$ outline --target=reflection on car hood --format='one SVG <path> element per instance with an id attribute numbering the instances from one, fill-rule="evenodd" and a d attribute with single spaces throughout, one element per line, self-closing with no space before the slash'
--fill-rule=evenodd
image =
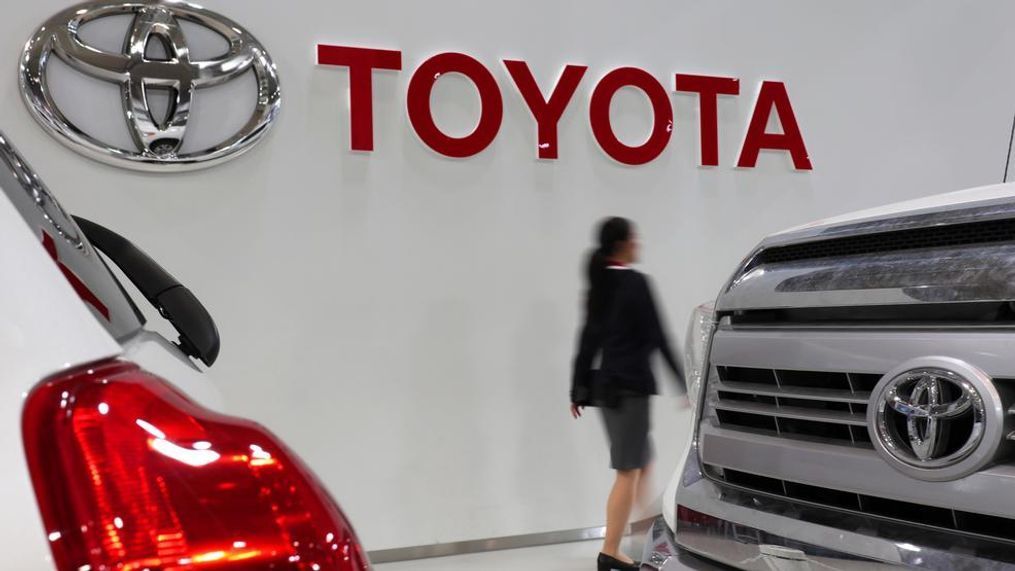
<path id="1" fill-rule="evenodd" d="M 820 220 L 772 234 L 764 240 L 762 246 L 766 247 L 804 241 L 878 232 L 933 226 L 945 223 L 956 223 L 1015 217 L 1015 182 L 980 187 L 915 199 Z"/>

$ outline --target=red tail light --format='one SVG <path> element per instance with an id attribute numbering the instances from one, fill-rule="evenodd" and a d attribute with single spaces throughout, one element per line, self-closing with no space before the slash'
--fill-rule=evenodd
<path id="1" fill-rule="evenodd" d="M 29 468 L 57 567 L 62 570 L 224 569 L 289 569 L 358 571 L 370 568 L 353 531 L 339 508 L 312 474 L 277 438 L 256 423 L 211 412 L 199 406 L 164 381 L 129 363 L 113 361 L 43 382 L 28 396 L 23 417 L 23 432 Z"/>

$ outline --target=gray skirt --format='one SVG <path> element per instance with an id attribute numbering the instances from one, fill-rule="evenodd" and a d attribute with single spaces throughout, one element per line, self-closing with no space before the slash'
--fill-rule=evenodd
<path id="1" fill-rule="evenodd" d="M 644 468 L 652 461 L 653 447 L 649 436 L 650 424 L 650 397 L 647 395 L 623 396 L 618 406 L 611 408 L 601 408 L 604 424 L 609 442 L 612 468 L 616 470 L 628 470 Z"/>

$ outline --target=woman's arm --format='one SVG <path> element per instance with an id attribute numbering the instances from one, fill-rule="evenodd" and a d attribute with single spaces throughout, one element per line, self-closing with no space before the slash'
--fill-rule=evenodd
<path id="1" fill-rule="evenodd" d="M 572 404 L 586 406 L 590 405 L 591 393 L 592 365 L 596 355 L 601 347 L 601 337 L 600 328 L 593 324 L 586 322 L 581 331 L 575 358 L 573 364 L 572 383 L 570 397 Z"/>
<path id="2" fill-rule="evenodd" d="M 679 389 L 682 394 L 686 394 L 687 390 L 685 378 L 681 363 L 672 347 L 663 321 L 660 315 L 650 283 L 647 278 L 643 278 L 644 288 L 643 292 L 648 321 L 655 344 L 675 377 Z"/>

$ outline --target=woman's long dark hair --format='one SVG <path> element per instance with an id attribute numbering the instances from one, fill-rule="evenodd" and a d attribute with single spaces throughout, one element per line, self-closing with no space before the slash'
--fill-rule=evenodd
<path id="1" fill-rule="evenodd" d="M 607 279 L 607 270 L 611 256 L 615 255 L 619 244 L 630 239 L 632 232 L 632 223 L 627 219 L 619 217 L 611 217 L 600 223 L 598 234 L 598 244 L 589 255 L 586 274 L 588 286 L 586 302 L 587 322 L 599 322 L 605 315 L 607 309 L 612 301 L 614 290 L 612 281 Z"/>

